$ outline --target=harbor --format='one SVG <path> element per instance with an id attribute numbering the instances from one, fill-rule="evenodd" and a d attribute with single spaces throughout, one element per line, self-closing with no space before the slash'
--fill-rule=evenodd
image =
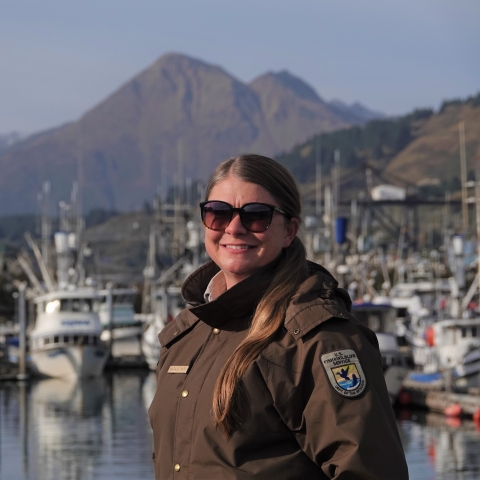
<path id="1" fill-rule="evenodd" d="M 256 477 L 276 480 L 357 477 L 379 480 L 480 480 L 480 65 L 478 61 L 480 2 L 412 2 L 271 2 L 160 2 L 45 2 L 7 2 L 0 17 L 2 72 L 0 128 L 0 480 L 218 480 Z"/>

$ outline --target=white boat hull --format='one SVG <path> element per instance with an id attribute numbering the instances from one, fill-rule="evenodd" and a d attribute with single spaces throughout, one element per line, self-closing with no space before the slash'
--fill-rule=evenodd
<path id="1" fill-rule="evenodd" d="M 152 323 L 147 329 L 144 333 L 141 342 L 141 346 L 143 354 L 151 371 L 155 371 L 159 359 L 161 347 L 158 338 L 158 328 Z"/>
<path id="2" fill-rule="evenodd" d="M 93 377 L 101 375 L 108 357 L 108 351 L 106 347 L 102 345 L 67 345 L 59 346 L 51 345 L 40 350 L 32 351 L 31 356 L 32 363 L 39 374 L 50 377 L 68 377 L 75 376 L 80 378 Z"/>
<path id="3" fill-rule="evenodd" d="M 396 365 L 392 365 L 386 369 L 384 373 L 387 390 L 389 394 L 392 405 L 396 402 L 399 393 L 405 379 L 408 373 L 408 369 L 404 367 Z"/>

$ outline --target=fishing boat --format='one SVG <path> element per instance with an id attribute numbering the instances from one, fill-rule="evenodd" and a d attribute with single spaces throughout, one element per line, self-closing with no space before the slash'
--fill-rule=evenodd
<path id="1" fill-rule="evenodd" d="M 93 288 L 74 288 L 49 292 L 33 299 L 36 307 L 36 318 L 35 325 L 30 334 L 30 356 L 35 373 L 51 377 L 63 377 L 74 376 L 82 378 L 99 376 L 102 372 L 109 355 L 107 346 L 101 339 L 102 328 L 98 314 L 95 310 L 95 306 L 101 299 Z"/>
<path id="2" fill-rule="evenodd" d="M 135 316 L 134 304 L 138 291 L 134 288 L 113 288 L 111 289 L 104 289 L 97 291 L 101 299 L 99 307 L 98 313 L 103 330 L 101 336 L 102 341 L 110 345 L 110 351 L 112 360 L 131 361 L 143 361 L 143 356 L 141 348 L 141 340 L 144 328 L 144 323 Z"/>
<path id="3" fill-rule="evenodd" d="M 352 305 L 352 314 L 361 322 L 368 327 L 376 334 L 378 341 L 383 364 L 383 369 L 388 392 L 392 403 L 395 403 L 404 379 L 408 373 L 407 362 L 399 347 L 396 331 L 396 318 L 397 312 L 387 297 L 377 297 L 370 301 L 366 302 L 362 301 L 355 301 Z"/>
<path id="4" fill-rule="evenodd" d="M 437 381 L 441 379 L 444 386 L 449 386 L 458 391 L 462 391 L 480 387 L 480 317 L 455 319 L 451 318 L 440 320 L 430 317 L 424 317 L 420 321 L 415 335 L 409 337 L 412 347 L 415 363 L 423 374 L 427 374 L 425 382 L 432 378 Z M 423 377 L 416 374 L 414 379 L 421 382 Z M 432 375 L 436 375 L 435 379 Z"/>
<path id="5" fill-rule="evenodd" d="M 181 287 L 171 286 L 170 287 L 157 289 L 154 294 L 155 302 L 154 313 L 149 316 L 149 323 L 142 337 L 142 350 L 148 365 L 151 370 L 155 370 L 159 359 L 160 351 L 160 344 L 158 339 L 158 335 L 165 325 L 172 321 L 175 317 L 185 306 L 181 293 Z"/>

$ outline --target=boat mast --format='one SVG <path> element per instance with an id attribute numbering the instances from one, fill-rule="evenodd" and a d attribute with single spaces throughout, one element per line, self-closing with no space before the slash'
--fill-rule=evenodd
<path id="1" fill-rule="evenodd" d="M 480 303 L 480 164 L 479 159 L 477 154 L 475 165 L 475 188 L 476 210 L 476 229 L 477 251 L 477 278 L 476 278 L 479 290 L 478 295 L 478 299 Z"/>
<path id="2" fill-rule="evenodd" d="M 41 255 L 46 269 L 49 270 L 50 264 L 51 219 L 50 218 L 50 193 L 51 187 L 49 181 L 44 181 L 42 186 L 41 201 Z"/>
<path id="3" fill-rule="evenodd" d="M 463 231 L 464 235 L 468 233 L 469 220 L 468 215 L 467 192 L 467 167 L 465 145 L 465 135 L 464 122 L 459 122 L 459 136 L 460 152 L 461 180 L 462 202 L 462 209 Z"/>
<path id="4" fill-rule="evenodd" d="M 315 212 L 318 219 L 321 219 L 322 209 L 322 193 L 321 184 L 322 180 L 321 149 L 321 139 L 320 134 L 316 140 L 315 146 L 316 148 L 316 180 L 315 184 L 316 190 L 315 189 L 316 197 L 316 207 Z"/>

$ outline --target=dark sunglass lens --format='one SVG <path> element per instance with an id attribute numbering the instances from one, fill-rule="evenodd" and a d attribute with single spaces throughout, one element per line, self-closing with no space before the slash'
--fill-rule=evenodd
<path id="1" fill-rule="evenodd" d="M 203 207 L 202 212 L 202 216 L 204 224 L 209 228 L 215 230 L 220 230 L 227 227 L 231 219 L 232 213 L 231 207 L 228 204 L 219 202 L 207 202 Z"/>
<path id="2" fill-rule="evenodd" d="M 241 217 L 244 227 L 253 232 L 262 232 L 268 229 L 272 220 L 273 213 L 271 208 L 266 205 L 258 203 L 254 203 L 243 206 Z"/>

